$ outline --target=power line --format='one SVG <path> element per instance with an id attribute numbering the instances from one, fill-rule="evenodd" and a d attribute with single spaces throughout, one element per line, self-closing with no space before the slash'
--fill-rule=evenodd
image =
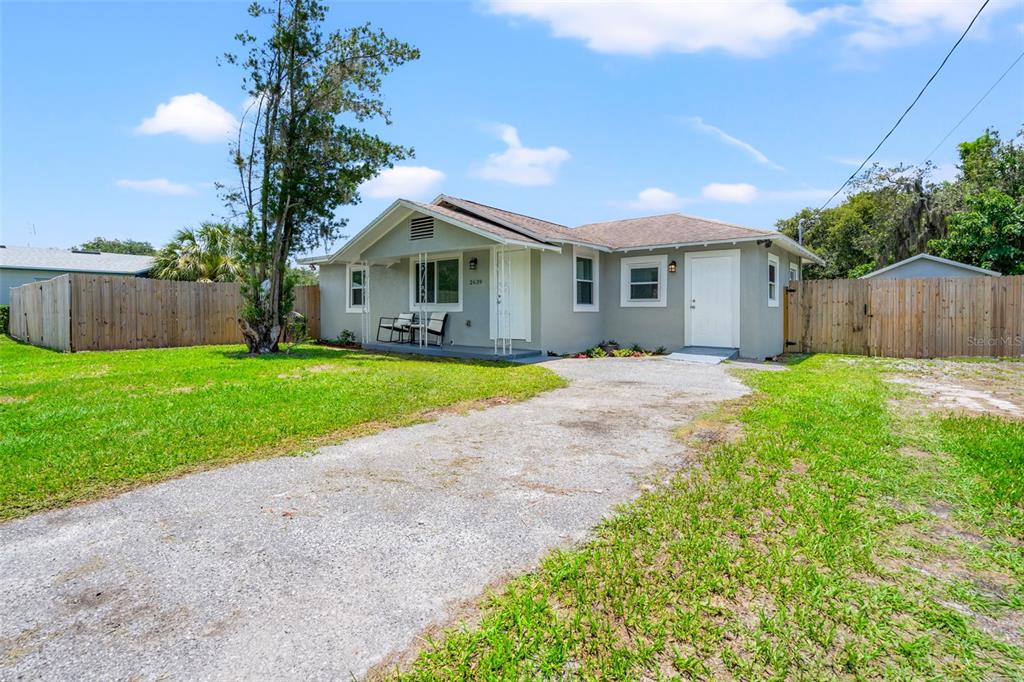
<path id="1" fill-rule="evenodd" d="M 1024 59 L 1024 52 L 1021 52 L 1009 66 L 978 100 L 966 113 L 946 134 L 925 157 L 926 162 L 964 122 L 982 103 L 987 97 L 1022 59 Z"/>
<path id="2" fill-rule="evenodd" d="M 990 0 L 985 0 L 960 37 L 946 55 L 940 64 L 893 126 L 854 172 L 829 198 L 818 210 L 820 212 L 852 181 L 898 127 L 907 115 L 920 99 L 926 90 L 942 69 L 970 30 L 984 9 L 989 4 Z"/>

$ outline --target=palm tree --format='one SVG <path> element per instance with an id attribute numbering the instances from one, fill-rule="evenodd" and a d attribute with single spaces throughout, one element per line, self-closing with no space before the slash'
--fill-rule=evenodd
<path id="1" fill-rule="evenodd" d="M 239 278 L 241 269 L 236 232 L 229 224 L 204 222 L 198 229 L 188 228 L 179 230 L 171 241 L 157 253 L 152 273 L 154 277 L 161 279 L 208 282 L 231 282 Z"/>

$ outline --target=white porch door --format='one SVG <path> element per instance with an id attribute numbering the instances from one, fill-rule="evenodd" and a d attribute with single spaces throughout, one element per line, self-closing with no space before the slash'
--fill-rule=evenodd
<path id="1" fill-rule="evenodd" d="M 690 345 L 730 348 L 738 346 L 738 279 L 738 255 L 700 255 L 694 254 L 689 263 L 689 299 Z"/>
<path id="2" fill-rule="evenodd" d="M 492 252 L 491 338 L 506 338 L 531 341 L 531 279 L 530 252 L 525 249 L 501 253 L 497 251 Z M 505 266 L 501 269 L 501 260 Z"/>

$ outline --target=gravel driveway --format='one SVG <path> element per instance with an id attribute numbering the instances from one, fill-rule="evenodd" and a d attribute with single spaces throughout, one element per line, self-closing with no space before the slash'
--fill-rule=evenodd
<path id="1" fill-rule="evenodd" d="M 236 465 L 146 487 L 109 499 L 0 525 L 0 679 L 335 679 L 361 675 L 390 655 L 411 647 L 425 628 L 450 620 L 453 609 L 503 577 L 529 570 L 551 548 L 576 542 L 617 504 L 634 497 L 644 479 L 684 463 L 683 447 L 671 437 L 671 430 L 718 401 L 741 396 L 747 390 L 722 367 L 652 359 L 555 360 L 546 366 L 568 378 L 572 385 L 521 403 L 500 406 L 352 440 L 305 457 L 285 457 Z"/>

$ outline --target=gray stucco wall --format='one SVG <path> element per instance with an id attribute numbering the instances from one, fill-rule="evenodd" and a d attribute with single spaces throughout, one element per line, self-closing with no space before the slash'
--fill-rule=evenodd
<path id="1" fill-rule="evenodd" d="M 898 279 L 932 277 L 952 278 L 961 277 L 991 276 L 954 265 L 923 259 L 919 259 L 908 263 L 905 263 L 870 278 L 878 280 L 885 279 Z"/>
<path id="2" fill-rule="evenodd" d="M 578 246 L 575 251 L 597 256 L 599 311 L 575 311 L 574 246 L 565 244 L 560 252 L 531 250 L 531 341 L 517 340 L 513 346 L 565 353 L 583 350 L 605 340 L 614 340 L 625 346 L 636 343 L 647 348 L 679 349 L 686 344 L 685 253 L 734 248 L 740 252 L 740 356 L 750 358 L 763 358 L 781 353 L 784 348 L 783 328 L 784 290 L 788 282 L 791 257 L 776 245 L 770 248 L 748 242 L 688 249 L 657 249 L 623 253 L 595 253 Z M 410 241 L 408 219 L 366 250 L 365 257 L 397 259 L 392 265 L 372 265 L 370 276 L 371 341 L 375 339 L 379 318 L 409 311 L 410 258 L 421 252 L 463 252 L 463 310 L 449 313 L 446 343 L 490 348 L 491 240 L 436 220 L 433 239 Z M 667 273 L 665 307 L 622 307 L 620 300 L 622 258 L 660 254 L 677 264 L 677 273 Z M 344 328 L 360 334 L 361 314 L 345 312 L 347 277 L 345 265 L 321 266 L 322 334 L 332 339 Z M 779 257 L 779 306 L 768 306 L 768 251 Z M 477 269 L 468 269 L 472 258 L 477 259 Z"/>
<path id="3" fill-rule="evenodd" d="M 462 266 L 463 289 L 462 311 L 449 313 L 445 342 L 460 345 L 488 347 L 494 345 L 490 335 L 490 267 L 491 253 L 489 249 L 472 249 L 464 252 Z M 391 266 L 371 265 L 369 295 L 372 323 L 370 340 L 374 341 L 380 318 L 411 311 L 409 291 L 410 276 L 410 258 L 403 258 Z M 359 337 L 362 327 L 362 314 L 346 312 L 347 265 L 326 265 L 321 267 L 320 281 L 321 291 L 321 333 L 326 338 L 335 338 L 342 329 L 348 329 Z M 541 337 L 541 254 L 534 252 L 531 256 L 531 303 L 532 325 L 530 341 L 518 340 L 513 343 L 515 348 L 544 348 Z M 477 268 L 470 271 L 470 260 L 477 259 Z"/>

